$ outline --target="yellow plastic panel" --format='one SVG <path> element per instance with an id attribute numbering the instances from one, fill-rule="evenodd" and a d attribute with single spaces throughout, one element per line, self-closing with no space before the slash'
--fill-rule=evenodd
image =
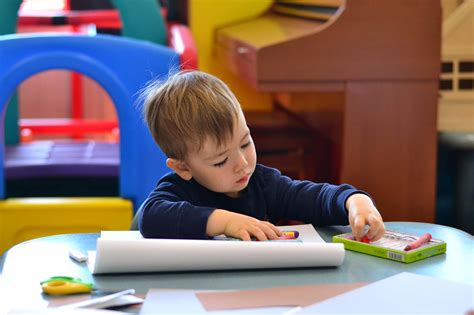
<path id="1" fill-rule="evenodd" d="M 218 27 L 222 27 L 227 25 L 259 16 L 269 9 L 273 2 L 272 0 L 195 0 L 189 0 L 189 19 L 190 26 L 196 45 L 198 52 L 198 57 L 199 69 L 217 76 L 229 85 L 230 89 L 235 93 L 243 108 L 247 110 L 270 110 L 272 106 L 271 94 L 258 92 L 245 82 L 235 75 L 227 68 L 217 61 L 214 53 L 215 31 Z"/>
<path id="2" fill-rule="evenodd" d="M 78 198 L 14 198 L 0 201 L 0 254 L 15 244 L 38 237 L 60 234 L 100 232 L 102 230 L 128 230 L 132 221 L 133 211 L 132 202 L 126 199 L 111 197 L 80 197 Z"/>

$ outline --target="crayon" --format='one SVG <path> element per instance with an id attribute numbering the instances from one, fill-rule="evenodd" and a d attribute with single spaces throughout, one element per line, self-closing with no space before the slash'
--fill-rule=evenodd
<path id="1" fill-rule="evenodd" d="M 367 235 L 364 235 L 360 241 L 361 242 L 365 243 L 369 243 L 371 242 L 369 238 L 368 239 Z M 348 237 L 348 239 L 356 241 L 356 237 L 355 236 L 352 236 Z"/>
<path id="2" fill-rule="evenodd" d="M 300 243 L 304 242 L 300 239 L 288 238 L 284 239 L 281 238 L 274 240 L 268 240 L 264 242 L 296 242 Z"/>
<path id="3" fill-rule="evenodd" d="M 366 243 L 370 243 L 371 242 L 370 239 L 366 236 L 368 235 L 364 235 L 362 239 L 361 238 L 361 242 Z"/>
<path id="4" fill-rule="evenodd" d="M 424 244 L 429 242 L 430 241 L 432 237 L 430 233 L 426 233 L 414 241 L 408 244 L 404 249 L 406 251 L 412 250 L 418 248 Z"/>
<path id="5" fill-rule="evenodd" d="M 283 235 L 277 238 L 279 239 L 276 240 L 294 240 L 297 238 L 290 236 Z"/>
<path id="6" fill-rule="evenodd" d="M 279 237 L 275 240 L 266 240 L 269 241 L 292 241 L 297 240 L 297 238 L 291 235 L 283 235 Z M 257 239 L 253 238 L 251 239 L 254 240 L 258 241 Z"/>
<path id="7" fill-rule="evenodd" d="M 284 231 L 282 232 L 283 236 L 282 237 L 290 238 L 291 239 L 295 239 L 299 237 L 299 232 L 297 231 Z"/>
<path id="8" fill-rule="evenodd" d="M 276 241 L 281 240 L 279 241 L 297 240 L 298 232 L 296 232 L 296 234 L 293 233 L 288 235 L 283 234 L 283 235 L 279 237 L 275 240 L 270 240 L 272 241 Z M 214 236 L 213 239 L 214 240 L 235 241 L 241 241 L 241 239 L 237 238 L 223 236 L 219 235 L 220 236 Z M 253 237 L 251 237 L 251 240 L 254 241 L 259 241 L 257 238 Z M 294 235 L 297 235 L 296 238 Z"/>

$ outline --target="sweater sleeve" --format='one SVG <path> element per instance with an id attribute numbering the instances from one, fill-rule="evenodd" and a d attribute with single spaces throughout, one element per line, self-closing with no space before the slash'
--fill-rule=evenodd
<path id="1" fill-rule="evenodd" d="M 346 201 L 352 194 L 359 193 L 367 194 L 347 184 L 335 185 L 325 183 L 316 183 L 309 181 L 305 181 L 293 180 L 283 175 L 278 171 L 274 169 L 266 169 L 264 177 L 265 185 L 265 193 L 269 201 L 270 220 L 276 222 L 281 219 L 297 220 L 312 224 L 316 226 L 337 225 L 344 225 L 348 224 L 348 213 L 345 206 Z"/>
<path id="2" fill-rule="evenodd" d="M 142 235 L 146 238 L 194 239 L 207 239 L 206 229 L 208 218 L 214 210 L 212 207 L 196 206 L 192 204 L 192 195 L 189 190 L 173 181 L 170 181 L 169 178 L 160 180 L 157 186 L 141 206 L 142 214 L 139 223 L 139 228 Z"/>

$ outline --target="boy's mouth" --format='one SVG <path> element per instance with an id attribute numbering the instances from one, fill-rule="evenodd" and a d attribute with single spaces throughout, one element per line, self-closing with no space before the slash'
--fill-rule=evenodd
<path id="1" fill-rule="evenodd" d="M 249 178 L 249 175 L 247 175 L 241 178 L 237 181 L 238 184 L 242 184 L 247 182 Z"/>

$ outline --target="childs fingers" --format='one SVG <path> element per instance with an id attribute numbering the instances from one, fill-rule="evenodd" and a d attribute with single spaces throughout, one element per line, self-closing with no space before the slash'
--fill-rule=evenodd
<path id="1" fill-rule="evenodd" d="M 280 231 L 270 223 L 264 222 L 264 225 L 262 226 L 262 230 L 265 234 L 267 238 L 273 240 L 278 239 L 278 235 L 279 236 L 277 232 L 279 232 L 281 237 L 281 231 Z M 277 231 L 274 230 L 276 229 Z"/>
<path id="2" fill-rule="evenodd" d="M 357 241 L 360 241 L 364 235 L 365 233 L 365 220 L 361 216 L 357 216 L 354 220 L 351 227 L 352 228 L 352 232 L 355 237 Z"/>
<path id="3" fill-rule="evenodd" d="M 268 222 L 255 220 L 257 222 L 251 222 L 253 223 L 239 229 L 236 236 L 242 240 L 246 241 L 250 241 L 252 236 L 259 241 L 265 241 L 271 239 L 278 239 L 278 237 L 282 235 L 282 232 L 276 227 L 272 224 Z"/>
<path id="4" fill-rule="evenodd" d="M 277 234 L 271 227 L 267 222 L 262 221 L 258 224 L 252 227 L 249 231 L 257 240 L 261 241 L 265 241 L 269 239 L 276 239 L 278 238 Z"/>
<path id="5" fill-rule="evenodd" d="M 270 228 L 273 233 L 269 232 L 272 234 L 271 235 L 275 234 L 276 238 L 283 235 L 282 231 L 274 225 L 272 223 L 265 221 L 263 221 L 263 224 Z M 268 237 L 269 233 L 266 233 Z"/>
<path id="6" fill-rule="evenodd" d="M 268 240 L 268 239 L 265 233 L 260 227 L 254 226 L 248 231 L 259 241 L 264 241 Z"/>
<path id="7" fill-rule="evenodd" d="M 251 241 L 251 237 L 248 231 L 243 229 L 239 231 L 237 237 L 241 239 L 243 241 Z"/>
<path id="8" fill-rule="evenodd" d="M 371 241 L 375 241 L 379 239 L 384 235 L 385 231 L 385 227 L 382 221 L 378 218 L 374 216 L 369 216 L 367 219 L 368 223 L 370 226 L 370 228 L 367 234 L 367 236 Z"/>

